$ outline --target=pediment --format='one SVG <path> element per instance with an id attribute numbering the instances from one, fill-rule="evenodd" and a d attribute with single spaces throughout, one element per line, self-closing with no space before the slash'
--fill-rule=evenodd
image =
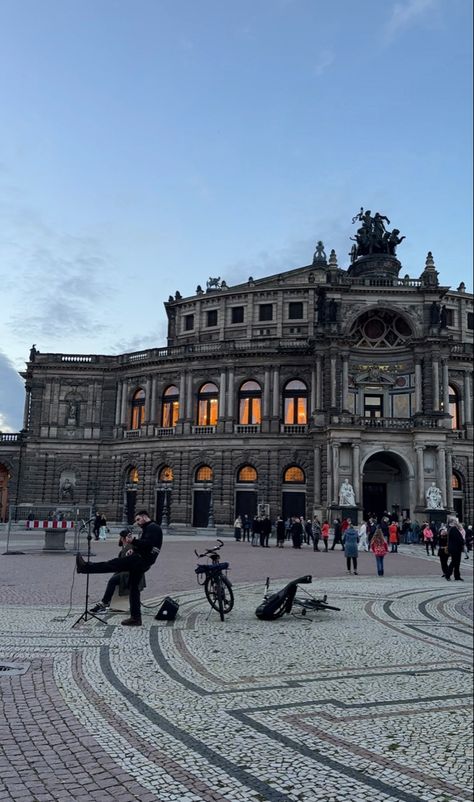
<path id="1" fill-rule="evenodd" d="M 355 384 L 376 384 L 380 386 L 393 386 L 396 380 L 395 376 L 383 370 L 376 366 L 374 366 L 363 372 L 357 374 L 353 376 Z"/>

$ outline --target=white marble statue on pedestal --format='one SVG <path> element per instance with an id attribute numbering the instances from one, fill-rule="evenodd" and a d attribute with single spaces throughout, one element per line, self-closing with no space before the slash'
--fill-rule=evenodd
<path id="1" fill-rule="evenodd" d="M 354 507 L 356 506 L 356 502 L 354 490 L 352 486 L 346 478 L 342 483 L 339 492 L 339 506 L 345 506 Z"/>
<path id="2" fill-rule="evenodd" d="M 428 509 L 443 509 L 443 501 L 441 491 L 435 484 L 433 481 L 426 491 L 426 501 Z"/>

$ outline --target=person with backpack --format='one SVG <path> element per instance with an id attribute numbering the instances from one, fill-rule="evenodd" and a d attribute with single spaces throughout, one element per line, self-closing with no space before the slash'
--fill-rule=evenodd
<path id="1" fill-rule="evenodd" d="M 370 550 L 375 554 L 377 571 L 378 576 L 384 576 L 384 558 L 388 551 L 388 546 L 381 529 L 377 528 L 370 542 Z"/>
<path id="2" fill-rule="evenodd" d="M 330 528 L 329 523 L 326 519 L 322 524 L 321 531 L 321 536 L 323 541 L 324 547 L 324 551 L 328 553 L 328 544 L 330 533 Z"/>

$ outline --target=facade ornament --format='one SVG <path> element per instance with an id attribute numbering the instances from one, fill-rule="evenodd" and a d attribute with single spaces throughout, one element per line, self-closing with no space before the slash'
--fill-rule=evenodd
<path id="1" fill-rule="evenodd" d="M 457 289 L 458 292 L 464 293 L 466 290 L 466 286 L 464 282 L 462 280 Z"/>
<path id="2" fill-rule="evenodd" d="M 328 265 L 333 268 L 338 268 L 338 265 L 336 253 L 334 249 L 332 249 L 330 253 Z"/>
<path id="3" fill-rule="evenodd" d="M 425 268 L 423 272 L 420 277 L 420 279 L 424 285 L 429 286 L 439 286 L 438 276 L 438 272 L 435 267 L 433 256 L 430 250 L 427 255 L 425 264 Z"/>
<path id="4" fill-rule="evenodd" d="M 355 493 L 353 488 L 347 479 L 344 479 L 340 487 L 339 494 L 339 505 L 344 506 L 355 507 L 356 505 Z"/>
<path id="5" fill-rule="evenodd" d="M 427 509 L 443 509 L 443 503 L 441 491 L 435 484 L 433 481 L 426 491 L 426 497 Z"/>
<path id="6" fill-rule="evenodd" d="M 209 277 L 209 278 L 206 283 L 206 285 L 207 291 L 215 289 L 220 289 L 221 287 L 221 281 L 220 277 Z"/>
<path id="7" fill-rule="evenodd" d="M 327 257 L 324 248 L 324 243 L 320 240 L 316 243 L 316 247 L 313 258 L 313 264 L 319 264 L 317 263 L 327 264 Z"/>

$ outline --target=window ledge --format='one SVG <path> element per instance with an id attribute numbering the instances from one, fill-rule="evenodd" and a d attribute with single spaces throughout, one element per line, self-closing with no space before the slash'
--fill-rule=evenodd
<path id="1" fill-rule="evenodd" d="M 176 430 L 175 427 L 155 427 L 154 432 L 155 436 L 161 437 L 172 436 L 174 435 Z"/>
<path id="2" fill-rule="evenodd" d="M 211 434 L 215 434 L 216 430 L 216 426 L 206 425 L 197 425 L 192 427 L 192 434 L 206 435 Z"/>
<path id="3" fill-rule="evenodd" d="M 234 434 L 257 434 L 261 432 L 261 424 L 250 424 L 246 425 L 242 424 L 234 424 Z"/>
<path id="4" fill-rule="evenodd" d="M 124 438 L 127 439 L 136 439 L 140 438 L 142 433 L 140 429 L 134 429 L 132 430 L 125 430 L 123 433 Z"/>
<path id="5" fill-rule="evenodd" d="M 307 432 L 307 425 L 289 424 L 281 424 L 281 432 L 287 434 L 303 434 Z"/>

